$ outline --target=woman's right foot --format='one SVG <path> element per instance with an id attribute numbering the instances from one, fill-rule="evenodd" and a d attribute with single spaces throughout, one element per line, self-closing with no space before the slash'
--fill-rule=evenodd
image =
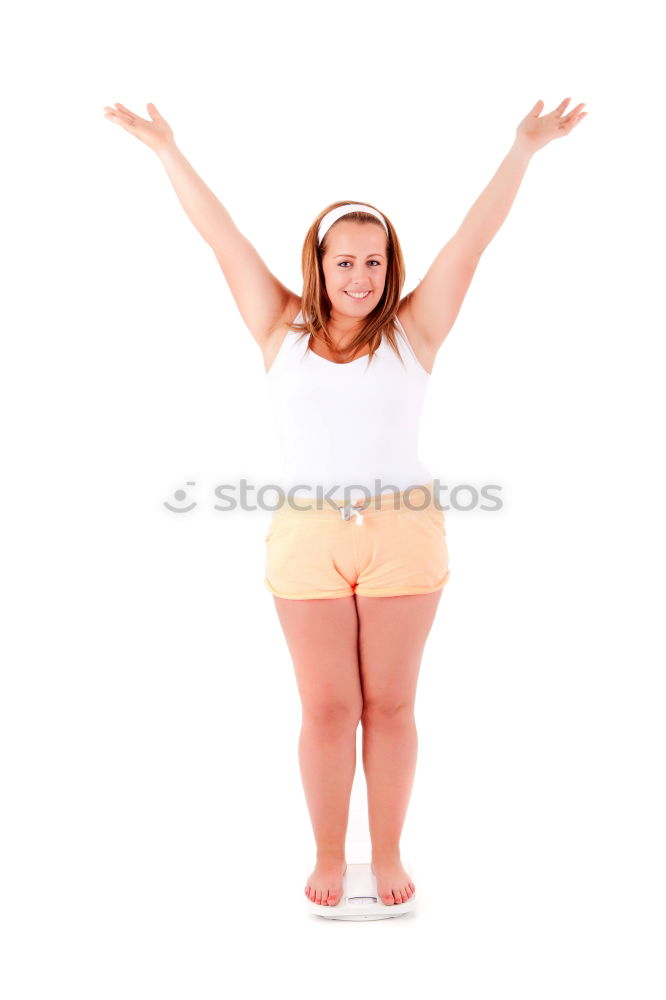
<path id="1" fill-rule="evenodd" d="M 322 859 L 317 861 L 315 868 L 309 877 L 305 889 L 305 894 L 313 902 L 323 905 L 334 906 L 339 902 L 342 894 L 342 878 L 346 870 L 347 865 L 344 859 Z"/>

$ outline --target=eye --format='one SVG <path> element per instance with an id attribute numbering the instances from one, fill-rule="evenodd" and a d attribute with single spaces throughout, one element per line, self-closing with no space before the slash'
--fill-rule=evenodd
<path id="1" fill-rule="evenodd" d="M 371 263 L 377 264 L 377 266 L 381 266 L 381 262 L 377 260 L 372 260 L 368 262 Z M 352 263 L 349 261 L 343 261 L 339 262 L 338 267 L 342 266 L 343 264 Z"/>

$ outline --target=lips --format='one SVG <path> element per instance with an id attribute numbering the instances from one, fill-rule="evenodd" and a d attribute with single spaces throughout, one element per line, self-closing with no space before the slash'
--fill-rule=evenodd
<path id="1" fill-rule="evenodd" d="M 371 291 L 361 294 L 355 294 L 345 291 L 348 296 L 358 301 L 362 301 L 366 299 L 369 295 Z"/>

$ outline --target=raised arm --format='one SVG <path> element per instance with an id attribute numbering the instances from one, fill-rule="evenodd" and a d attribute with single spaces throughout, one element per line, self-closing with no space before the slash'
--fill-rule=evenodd
<path id="1" fill-rule="evenodd" d="M 540 118 L 544 104 L 540 100 L 517 127 L 515 141 L 496 173 L 469 211 L 458 230 L 439 253 L 421 283 L 404 298 L 404 309 L 414 338 L 421 341 L 426 351 L 433 355 L 445 339 L 457 317 L 481 256 L 508 215 L 524 175 L 534 153 L 553 139 L 568 134 L 586 113 L 580 114 L 581 103 L 565 117 L 564 110 L 570 99 L 566 99 L 553 112 Z"/>
<path id="2" fill-rule="evenodd" d="M 162 163 L 184 210 L 192 223 L 215 254 L 243 319 L 250 332 L 263 350 L 272 332 L 282 320 L 287 307 L 294 294 L 273 275 L 248 239 L 239 231 L 227 210 L 199 176 L 176 145 L 172 130 L 153 104 L 146 105 L 152 120 L 143 119 L 119 103 L 114 108 L 105 107 L 105 116 L 136 136 L 154 151 Z"/>

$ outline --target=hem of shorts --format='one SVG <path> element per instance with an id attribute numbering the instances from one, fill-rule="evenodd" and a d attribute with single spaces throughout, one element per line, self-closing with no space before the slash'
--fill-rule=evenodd
<path id="1" fill-rule="evenodd" d="M 415 588 L 409 589 L 403 588 L 399 588 L 392 590 L 371 591 L 363 589 L 358 589 L 354 592 L 360 596 L 380 597 L 399 596 L 406 596 L 432 593 L 444 588 L 444 584 L 439 584 L 438 586 L 429 588 Z"/>
<path id="2" fill-rule="evenodd" d="M 355 592 L 351 589 L 343 592 L 337 591 L 313 594 L 309 593 L 295 594 L 285 595 L 274 589 L 267 580 L 264 580 L 266 588 L 275 596 L 285 599 L 303 600 L 306 599 L 332 599 L 353 596 Z"/>
<path id="3" fill-rule="evenodd" d="M 448 583 L 450 576 L 450 570 L 441 582 L 434 587 L 420 588 L 394 588 L 374 590 L 363 588 L 341 592 L 329 592 L 314 594 L 296 594 L 284 595 L 275 590 L 268 581 L 264 580 L 265 585 L 270 592 L 276 596 L 288 599 L 331 599 L 355 595 L 376 597 L 403 596 L 432 593 L 442 589 Z"/>
<path id="4" fill-rule="evenodd" d="M 444 578 L 440 583 L 433 587 L 419 588 L 393 588 L 377 590 L 369 590 L 365 588 L 357 588 L 356 593 L 360 596 L 406 596 L 420 594 L 432 593 L 442 589 L 448 583 L 450 576 L 450 571 L 448 571 Z"/>

